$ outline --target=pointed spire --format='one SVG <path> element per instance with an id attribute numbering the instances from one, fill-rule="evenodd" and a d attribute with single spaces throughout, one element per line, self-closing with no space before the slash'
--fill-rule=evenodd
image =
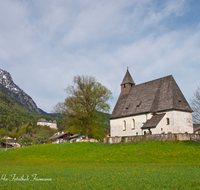
<path id="1" fill-rule="evenodd" d="M 127 68 L 127 71 L 123 80 L 121 84 L 122 85 L 127 84 L 131 84 L 135 85 L 135 83 L 132 78 L 128 70 L 128 66 Z"/>

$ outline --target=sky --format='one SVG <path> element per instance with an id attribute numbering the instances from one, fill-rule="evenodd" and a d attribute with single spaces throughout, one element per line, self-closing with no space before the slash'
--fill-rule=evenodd
<path id="1" fill-rule="evenodd" d="M 187 100 L 189 103 L 200 81 L 200 0 L 194 0 L 122 0 L 23 0 L 0 0 L 0 68 L 9 72 L 16 84 L 34 100 L 38 107 L 49 113 L 58 102 L 64 102 L 67 95 L 64 90 L 68 85 L 72 85 L 73 77 L 77 75 L 93 76 L 99 82 L 110 90 L 113 94 L 113 98 L 109 103 L 111 106 L 110 114 L 113 109 L 120 93 L 120 85 L 128 68 L 136 85 L 169 75 L 173 76 Z"/>

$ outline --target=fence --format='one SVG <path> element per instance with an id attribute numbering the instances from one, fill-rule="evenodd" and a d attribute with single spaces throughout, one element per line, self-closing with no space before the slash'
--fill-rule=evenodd
<path id="1" fill-rule="evenodd" d="M 163 141 L 167 140 L 172 141 L 178 140 L 183 141 L 187 140 L 198 141 L 196 142 L 200 141 L 200 134 L 191 134 L 183 133 L 179 133 L 177 134 L 162 134 L 144 135 L 133 136 L 123 137 L 108 137 L 104 138 L 104 143 L 108 143 L 112 144 L 117 143 L 121 143 L 136 142 L 140 141 L 157 140 Z"/>

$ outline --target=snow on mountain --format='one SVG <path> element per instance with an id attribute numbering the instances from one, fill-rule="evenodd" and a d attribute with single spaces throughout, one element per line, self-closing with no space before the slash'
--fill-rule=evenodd
<path id="1" fill-rule="evenodd" d="M 10 74 L 10 73 L 1 69 L 0 70 L 0 90 L 2 91 L 11 98 L 23 107 L 27 109 L 37 113 L 40 114 L 46 114 L 44 115 L 48 114 L 42 110 L 39 108 L 38 108 L 36 104 L 29 95 L 28 95 L 14 83 Z"/>

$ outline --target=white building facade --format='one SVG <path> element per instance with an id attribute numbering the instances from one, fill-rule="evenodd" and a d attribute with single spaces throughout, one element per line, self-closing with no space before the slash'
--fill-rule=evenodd
<path id="1" fill-rule="evenodd" d="M 49 126 L 51 128 L 57 129 L 57 123 L 55 119 L 52 123 L 51 119 L 50 121 L 45 120 L 47 119 L 42 118 L 37 121 L 37 125 L 45 126 Z"/>

